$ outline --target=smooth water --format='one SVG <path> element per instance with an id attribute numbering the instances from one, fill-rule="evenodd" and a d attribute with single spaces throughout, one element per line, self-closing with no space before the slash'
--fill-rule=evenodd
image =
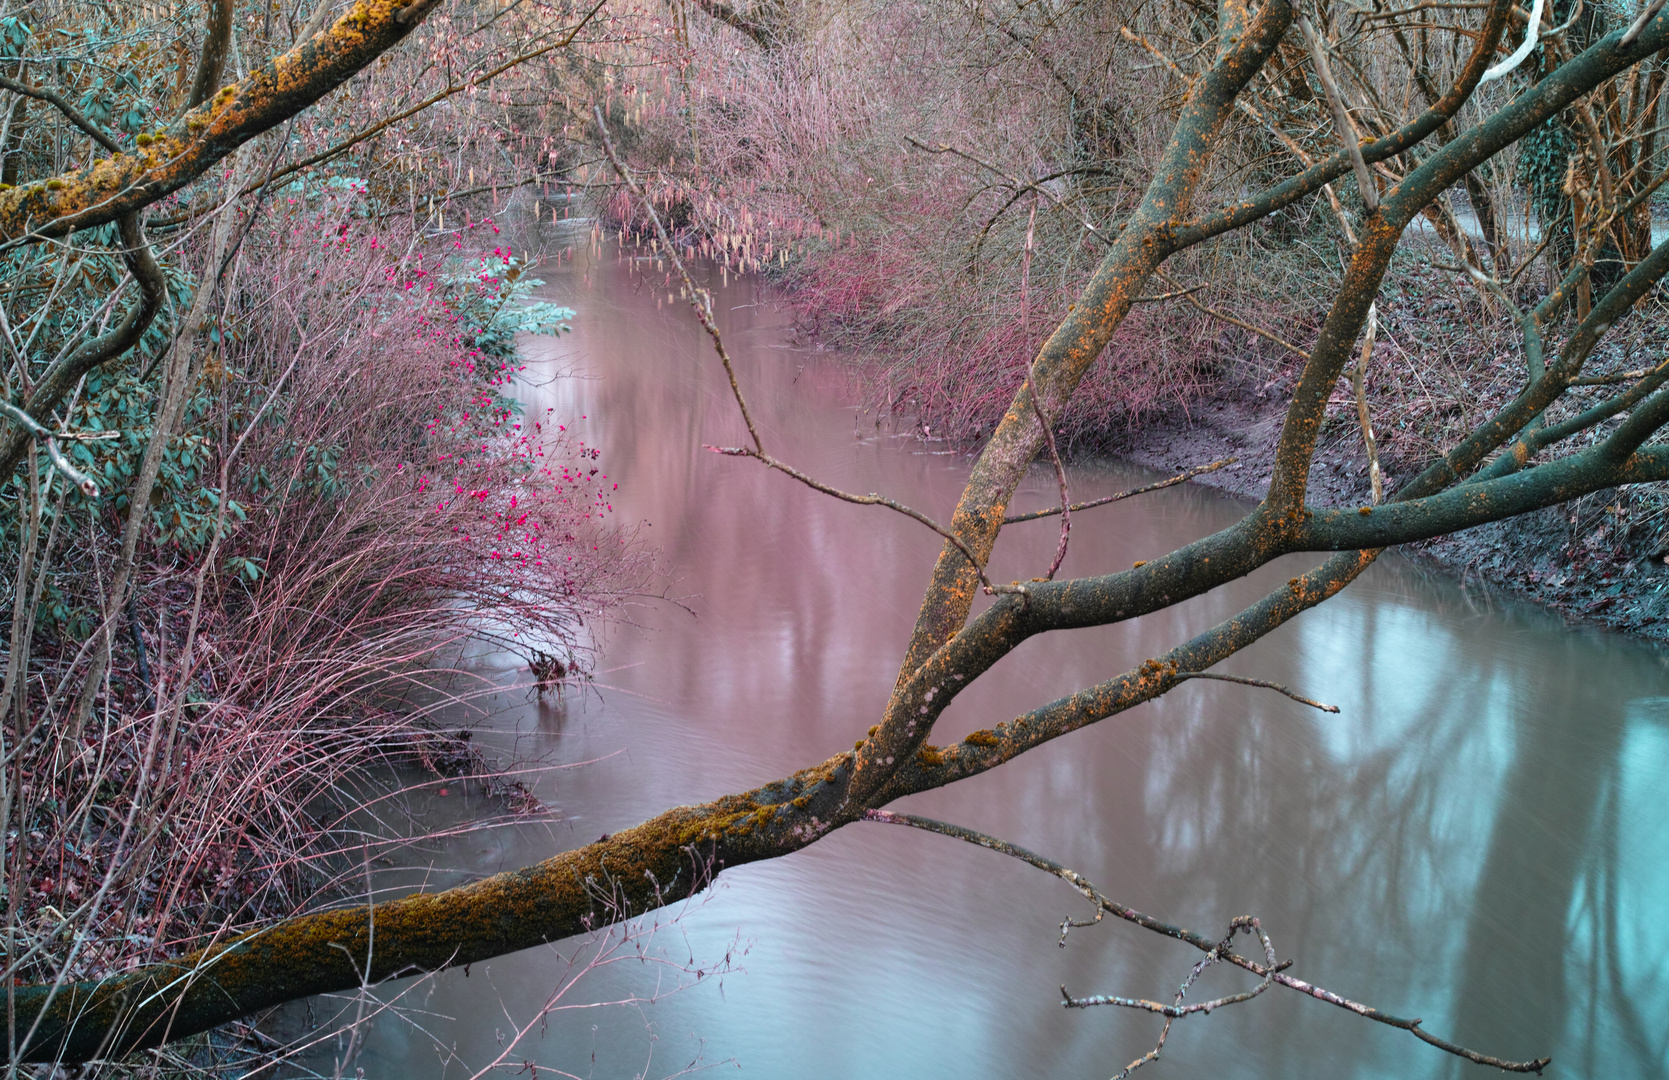
<path id="1" fill-rule="evenodd" d="M 997 834 L 1067 863 L 1119 901 L 1212 935 L 1241 913 L 1257 914 L 1294 974 L 1494 1055 L 1555 1058 L 1549 1076 L 1669 1076 L 1669 672 L 1659 651 L 1464 591 L 1392 557 L 1353 586 L 1218 669 L 1278 682 L 1343 709 L 1324 715 L 1262 689 L 1196 682 L 974 779 L 897 806 Z M 490 1064 L 598 1078 L 667 1076 L 694 1062 L 769 1078 L 1110 1077 L 1154 1044 L 1159 1018 L 1123 1010 L 1064 1011 L 1058 989 L 1168 999 L 1199 953 L 1111 920 L 1057 944 L 1059 922 L 1088 908 L 1066 884 L 1002 856 L 914 830 L 858 823 L 789 858 L 725 872 L 708 895 L 659 919 L 570 987 L 578 940 L 384 989 L 402 1009 L 378 1015 L 346 1076 L 467 1077 Z M 547 295 L 579 310 L 571 336 L 528 342 L 528 410 L 577 417 L 620 487 L 617 511 L 664 551 L 681 604 L 647 600 L 608 638 L 594 690 L 540 704 L 518 690 L 500 695 L 487 739 L 575 767 L 539 774 L 536 792 L 562 815 L 558 824 L 480 832 L 454 842 L 429 877 L 432 886 L 530 863 L 662 811 L 775 779 L 851 745 L 880 716 L 939 538 L 888 510 L 836 503 L 750 461 L 705 453 L 703 444 L 739 444 L 745 436 L 707 339 L 663 284 L 632 276 L 613 251 L 577 260 L 546 271 Z M 947 520 L 969 464 L 967 457 L 889 433 L 853 408 L 836 360 L 788 346 L 787 317 L 736 280 L 717 290 L 717 313 L 769 450 L 845 490 L 883 492 Z M 1486 1074 L 1399 1032 L 1278 987 L 1254 1001 L 1178 1022 L 1149 1077 L 1430 1077 Z M 1033 638 L 962 695 L 940 724 L 941 744 L 1121 671 L 1210 625 L 1318 559 L 1293 557 L 1210 595 L 1126 625 Z M 1185 486 L 1077 515 L 1064 575 L 1097 573 L 1155 556 L 1233 521 L 1247 506 L 1211 490 Z M 999 581 L 1041 574 L 1054 550 L 1058 525 L 1049 519 L 1005 531 L 991 573 Z M 1155 478 L 1114 461 L 1073 467 L 1072 497 L 1088 499 Z M 1053 503 L 1054 479 L 1038 470 L 1014 508 Z M 1213 970 L 1201 993 L 1252 985 L 1248 975 Z M 309 1059 L 328 1076 L 340 1047 L 331 1042 Z M 565 986 L 544 1021 L 513 1038 Z M 529 676 L 496 656 L 505 683 Z"/>

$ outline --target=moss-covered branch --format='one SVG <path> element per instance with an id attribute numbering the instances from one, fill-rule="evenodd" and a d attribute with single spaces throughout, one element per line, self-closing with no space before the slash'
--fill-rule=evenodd
<path id="1" fill-rule="evenodd" d="M 244 142 L 289 119 L 337 87 L 408 35 L 440 0 L 360 0 L 329 29 L 269 61 L 246 78 L 223 89 L 162 132 L 141 137 L 135 150 L 99 159 L 75 172 L 0 192 L 0 242 L 14 243 L 55 236 L 120 219 L 183 187 Z"/>

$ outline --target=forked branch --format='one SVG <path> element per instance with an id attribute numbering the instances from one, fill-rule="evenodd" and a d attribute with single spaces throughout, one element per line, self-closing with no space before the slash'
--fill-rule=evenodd
<path id="1" fill-rule="evenodd" d="M 968 828 L 928 818 L 874 808 L 863 815 L 865 820 L 914 828 L 957 839 L 1017 859 L 1066 881 L 1097 906 L 1094 916 L 1086 921 L 1064 920 L 1062 926 L 1062 946 L 1068 929 L 1095 924 L 1108 914 L 1152 932 L 1184 942 L 1208 954 L 1206 960 L 1194 969 L 1183 986 L 1184 993 L 1208 963 L 1224 961 L 1260 977 L 1264 982 L 1254 990 L 1190 1006 L 1166 1005 L 1127 998 L 1065 998 L 1067 1008 L 1113 1004 L 1159 1012 L 1169 1019 L 1246 1001 L 1260 994 L 1272 982 L 1348 1010 L 1373 1021 L 1413 1033 L 1423 1041 L 1470 1061 L 1511 1072 L 1539 1073 L 1552 1062 L 1549 1058 L 1518 1061 L 1497 1058 L 1430 1035 L 1421 1028 L 1422 1021 L 1393 1016 L 1284 973 L 1289 964 L 1276 961 L 1269 939 L 1255 919 L 1245 916 L 1234 918 L 1228 936 L 1218 941 L 1111 900 L 1086 878 L 1062 864 L 1000 838 Z M 1266 951 L 1262 963 L 1233 952 L 1229 947 L 1237 932 L 1255 933 Z"/>

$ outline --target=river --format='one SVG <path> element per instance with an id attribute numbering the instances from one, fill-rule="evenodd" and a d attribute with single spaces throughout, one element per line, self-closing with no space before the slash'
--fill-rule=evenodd
<path id="1" fill-rule="evenodd" d="M 1388 556 L 1346 592 L 1221 666 L 1340 706 L 1324 715 L 1263 689 L 1200 682 L 1039 749 L 986 775 L 897 806 L 990 832 L 1065 862 L 1120 901 L 1213 935 L 1237 914 L 1257 914 L 1294 974 L 1491 1054 L 1555 1058 L 1549 1076 L 1669 1077 L 1669 672 L 1660 651 L 1462 588 L 1407 561 Z M 1058 989 L 1167 999 L 1199 954 L 1111 919 L 1057 944 L 1059 921 L 1088 907 L 1067 885 L 1005 857 L 914 830 L 858 823 L 788 859 L 726 871 L 706 896 L 668 914 L 562 993 L 549 1017 L 509 1045 L 564 981 L 578 941 L 384 989 L 402 1007 L 371 1020 L 355 1066 L 367 1077 L 466 1077 L 495 1060 L 595 1078 L 666 1077 L 695 1062 L 769 1078 L 1108 1078 L 1154 1045 L 1159 1018 L 1122 1010 L 1064 1011 Z M 528 342 L 528 410 L 576 418 L 619 488 L 616 512 L 664 552 L 678 604 L 648 599 L 608 635 L 592 689 L 542 703 L 511 691 L 496 700 L 483 740 L 561 765 L 533 781 L 559 821 L 466 835 L 437 856 L 431 887 L 532 862 L 679 805 L 750 787 L 848 748 L 880 716 L 939 538 L 888 510 L 838 503 L 754 463 L 701 450 L 745 438 L 712 349 L 686 309 L 630 273 L 612 248 L 591 259 L 582 244 L 573 262 L 543 268 L 547 296 L 578 309 L 572 335 Z M 882 492 L 946 520 L 970 462 L 948 447 L 894 435 L 855 408 L 837 358 L 788 345 L 787 317 L 736 277 L 715 286 L 717 315 L 770 451 L 845 490 Z M 1277 987 L 1258 1000 L 1179 1021 L 1148 1077 L 1443 1077 L 1485 1073 L 1399 1032 Z M 1114 674 L 1208 626 L 1318 559 L 1292 557 L 1212 594 L 1126 625 L 1033 638 L 959 698 L 935 733 L 942 743 Z M 1077 515 L 1063 575 L 1096 573 L 1154 556 L 1234 521 L 1247 504 L 1209 489 L 1187 485 Z M 1058 528 L 1051 519 L 1005 530 L 993 562 L 994 579 L 1032 577 L 1048 566 Z M 1095 498 L 1158 477 L 1110 460 L 1071 468 L 1073 498 Z M 1036 470 L 1014 509 L 1053 503 L 1053 476 Z M 503 654 L 478 661 L 505 683 L 529 677 Z M 1212 971 L 1204 993 L 1252 985 L 1244 974 Z M 307 1059 L 329 1076 L 337 1043 Z"/>

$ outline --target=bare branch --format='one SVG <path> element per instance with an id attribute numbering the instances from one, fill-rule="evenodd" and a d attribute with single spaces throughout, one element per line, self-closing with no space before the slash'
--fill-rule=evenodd
<path id="1" fill-rule="evenodd" d="M 1098 906 L 1095 916 L 1086 922 L 1064 920 L 1062 943 L 1069 928 L 1091 925 L 1108 913 L 1129 923 L 1191 945 L 1258 976 L 1384 1024 L 1412 1032 L 1423 1041 L 1471 1061 L 1514 1072 L 1539 1072 L 1552 1062 L 1549 1058 L 1517 1062 L 1489 1056 L 1428 1034 L 1421 1029 L 1421 1019 L 1403 1019 L 1353 1001 L 1284 973 L 1287 964 L 1276 963 L 1268 953 L 1263 964 L 1226 950 L 1226 945 L 1180 926 L 1173 925 L 1111 900 L 1081 875 L 1059 863 L 1010 842 L 965 827 L 918 816 L 871 808 L 863 814 L 863 820 L 910 827 L 957 839 L 1018 859 L 1065 881 Z"/>
<path id="2" fill-rule="evenodd" d="M 233 0 L 209 0 L 205 35 L 185 107 L 187 112 L 207 102 L 220 85 L 231 42 L 233 9 Z M 328 0 L 324 0 L 324 6 L 328 6 Z"/>
<path id="3" fill-rule="evenodd" d="M 1336 714 L 1340 712 L 1339 707 L 1317 701 L 1296 693 L 1283 685 L 1267 681 L 1220 673 L 1202 671 L 1178 672 L 1174 677 L 1178 681 L 1190 679 L 1203 679 L 1228 682 L 1273 690 L 1295 701 L 1325 712 Z"/>
<path id="4" fill-rule="evenodd" d="M 753 443 L 752 447 L 706 447 L 714 452 L 727 456 L 752 457 L 816 490 L 854 504 L 884 506 L 925 525 L 957 547 L 974 569 L 987 593 L 1026 593 L 1023 585 L 1001 586 L 992 584 L 985 573 L 983 564 L 965 542 L 921 512 L 878 494 L 858 495 L 832 487 L 775 458 L 766 452 L 736 375 L 734 365 L 711 315 L 711 296 L 695 284 L 652 203 L 616 153 L 601 106 L 594 106 L 594 116 L 606 156 L 624 183 L 638 199 L 650 218 L 659 241 L 683 281 L 689 305 L 712 342 L 726 374 L 732 394 Z"/>
<path id="5" fill-rule="evenodd" d="M 184 115 L 159 138 L 150 139 L 133 153 L 117 153 L 76 172 L 0 193 L 0 239 L 11 245 L 62 235 L 122 218 L 190 183 L 241 144 L 283 122 L 314 103 L 406 37 L 437 6 L 440 0 L 408 0 L 404 3 L 361 4 L 316 38 L 273 59 L 244 79 L 219 91 L 211 100 Z"/>
<path id="6" fill-rule="evenodd" d="M 1195 477 L 1215 471 L 1237 461 L 1237 457 L 1229 457 L 1187 470 L 1168 479 L 1108 496 L 1070 505 L 1071 511 L 1076 512 L 1104 505 L 1181 484 Z M 1004 518 L 1005 525 L 1036 520 L 1061 513 L 1059 506 L 1023 514 L 1011 515 Z"/>
<path id="7" fill-rule="evenodd" d="M 54 433 L 39 423 L 24 410 L 0 398 L 0 412 L 25 428 L 34 439 L 44 444 L 55 467 L 89 498 L 97 498 L 100 492 L 96 481 L 75 467 L 62 453 L 55 439 L 66 437 L 75 438 L 74 433 Z M 119 433 L 101 433 L 95 437 L 107 438 Z"/>
<path id="8" fill-rule="evenodd" d="M 1544 0 L 1534 0 L 1526 26 L 1524 39 L 1516 49 L 1505 59 L 1485 72 L 1480 80 L 1480 84 L 1500 79 L 1518 67 L 1536 47 L 1544 8 Z M 1625 35 L 1624 44 L 1632 39 Z"/>
<path id="9" fill-rule="evenodd" d="M 1627 48 L 1636 40 L 1649 22 L 1663 9 L 1665 0 L 1651 0 L 1626 30 L 1618 43 L 1618 48 Z M 1538 10 L 1541 0 L 1537 0 Z"/>
<path id="10" fill-rule="evenodd" d="M 1173 287 L 1172 295 L 1178 296 L 1206 315 L 1238 327 L 1275 344 L 1289 351 L 1307 361 L 1310 357 L 1310 353 L 1269 331 L 1220 310 L 1201 303 L 1193 294 L 1197 289 L 1184 289 L 1166 272 L 1159 270 L 1154 275 Z"/>
<path id="11" fill-rule="evenodd" d="M 1358 182 L 1359 192 L 1366 208 L 1370 213 L 1377 209 L 1379 201 L 1377 186 L 1363 156 L 1360 139 L 1340 90 L 1333 76 L 1320 38 L 1306 17 L 1300 16 L 1297 21 L 1311 53 L 1312 62 L 1332 112 L 1339 138 L 1343 143 Z"/>
<path id="12" fill-rule="evenodd" d="M 64 116 L 101 146 L 113 153 L 121 153 L 121 145 L 85 116 L 60 95 L 50 89 L 34 86 L 0 75 L 0 87 L 23 96 L 47 102 L 59 110 Z"/>

